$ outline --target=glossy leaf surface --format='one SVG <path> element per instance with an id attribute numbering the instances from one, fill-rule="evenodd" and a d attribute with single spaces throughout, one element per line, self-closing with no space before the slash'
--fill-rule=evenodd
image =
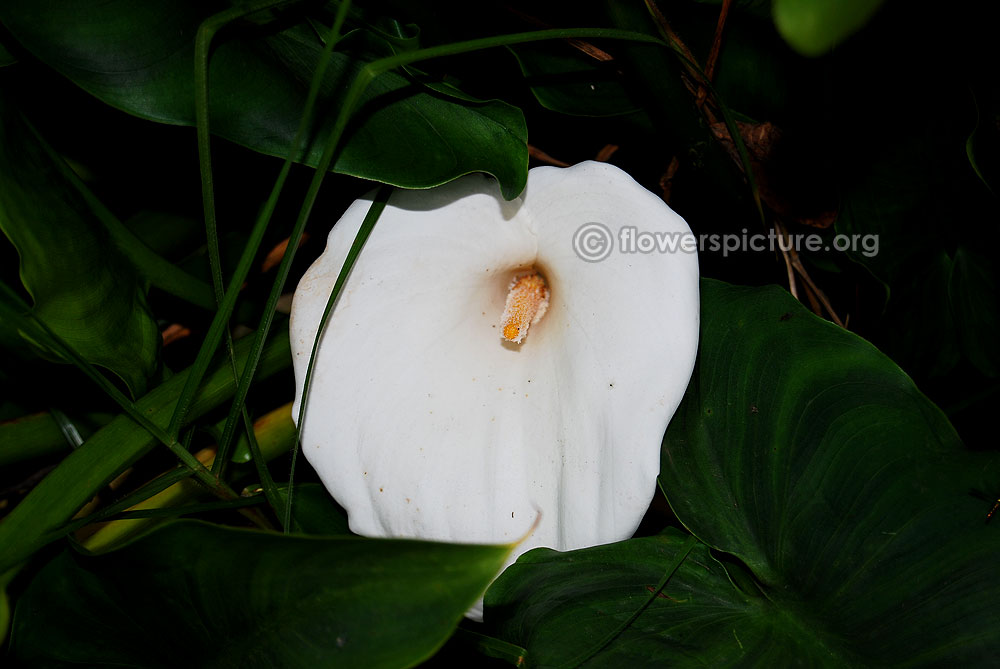
<path id="1" fill-rule="evenodd" d="M 468 606 L 479 596 L 504 560 L 511 547 L 437 544 L 412 541 L 351 538 L 306 538 L 223 528 L 195 522 L 176 522 L 115 552 L 89 558 L 66 551 L 46 566 L 30 585 L 15 613 L 11 652 L 18 661 L 50 666 L 111 664 L 165 667 L 190 666 L 243 667 L 410 667 L 433 653 L 452 632 Z"/>
<path id="2" fill-rule="evenodd" d="M 663 442 L 661 478 L 678 518 L 702 540 L 745 561 L 773 601 L 801 614 L 819 636 L 843 639 L 841 646 L 870 663 L 981 661 L 997 651 L 997 634 L 990 615 L 1000 590 L 994 556 L 1000 553 L 1000 534 L 983 522 L 988 506 L 969 492 L 996 483 L 998 459 L 967 452 L 943 414 L 923 396 L 897 366 L 867 342 L 811 314 L 780 289 L 738 288 L 705 280 L 701 347 L 698 369 Z"/>
<path id="3" fill-rule="evenodd" d="M 0 7 L 0 20 L 33 55 L 106 103 L 141 117 L 170 124 L 194 125 L 193 71 L 195 35 L 202 21 L 225 7 L 190 1 L 163 4 L 131 0 L 95 2 L 17 0 Z M 398 72 L 388 72 L 376 77 L 366 92 L 333 167 L 333 171 L 409 188 L 427 188 L 475 171 L 489 172 L 499 180 L 506 198 L 513 198 L 523 189 L 527 168 L 526 130 L 521 110 L 499 101 L 479 102 L 442 95 L 413 82 Z M 212 133 L 264 153 L 282 157 L 287 155 L 300 120 L 308 86 L 322 50 L 323 42 L 307 21 L 281 30 L 239 23 L 218 39 L 209 64 L 209 105 Z M 364 63 L 392 54 L 392 46 L 371 34 L 356 32 L 337 45 L 322 88 L 313 140 L 301 160 L 313 166 L 318 162 L 344 92 Z"/>
<path id="4" fill-rule="evenodd" d="M 125 382 L 135 397 L 145 392 L 147 380 L 157 369 L 160 333 L 146 303 L 144 286 L 135 269 L 113 243 L 91 205 L 66 177 L 67 168 L 10 104 L 0 101 L 0 228 L 19 251 L 21 280 L 34 302 L 34 314 L 88 361 L 111 370 Z"/>
<path id="5" fill-rule="evenodd" d="M 530 667 L 573 666 L 593 650 L 599 651 L 581 666 L 729 666 L 740 663 L 761 666 L 778 666 L 794 656 L 812 667 L 849 659 L 838 650 L 826 647 L 810 631 L 758 593 L 747 594 L 734 587 L 724 568 L 702 543 L 695 547 L 661 592 L 655 592 L 659 580 L 684 543 L 684 534 L 672 529 L 665 534 L 565 553 L 542 549 L 529 552 L 505 572 L 487 593 L 486 623 L 500 617 L 498 625 L 502 638 L 526 646 Z M 650 606 L 604 649 L 597 649 L 598 641 L 613 632 L 651 597 Z"/>

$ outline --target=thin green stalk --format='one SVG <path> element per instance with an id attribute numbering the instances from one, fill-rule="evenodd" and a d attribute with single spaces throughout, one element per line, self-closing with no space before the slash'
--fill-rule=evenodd
<path id="1" fill-rule="evenodd" d="M 260 496 L 243 497 L 228 501 L 199 503 L 195 503 L 177 507 L 121 511 L 110 520 L 123 520 L 176 517 L 191 514 L 225 510 L 241 509 L 246 507 L 257 506 L 266 501 L 266 497 Z"/>
<path id="2" fill-rule="evenodd" d="M 255 339 L 255 345 L 246 369 L 245 382 L 241 378 L 219 445 L 219 453 L 212 470 L 221 477 L 228 462 L 229 451 L 236 428 L 237 415 L 241 415 L 250 450 L 268 501 L 276 511 L 282 503 L 279 493 L 260 451 L 245 404 L 245 400 L 255 371 L 257 358 L 263 347 L 264 336 Z M 258 221 L 262 232 L 268 225 L 276 202 L 294 159 L 303 143 L 312 120 L 313 112 L 332 52 L 343 25 L 350 3 L 345 1 L 341 6 L 330 32 L 330 37 L 321 55 L 311 82 L 302 117 L 281 173 L 266 207 Z M 234 377 L 238 376 L 234 361 L 233 369 Z M 291 507 L 286 502 L 286 518 Z M 219 273 L 219 286 L 221 286 L 221 273 Z M 232 352 L 232 343 L 230 339 L 229 347 Z M 203 136 L 208 137 L 207 128 Z M 274 314 L 269 308 L 266 313 Z"/>
<path id="3" fill-rule="evenodd" d="M 310 85 L 302 117 L 283 168 L 283 175 L 292 166 L 293 160 L 304 140 L 311 124 L 314 110 L 334 46 L 337 42 L 350 7 L 348 0 L 341 3 L 313 76 Z M 229 416 L 219 442 L 219 455 L 212 470 L 221 475 L 229 461 L 229 453 L 236 427 L 235 417 L 238 410 L 242 410 L 253 378 L 255 365 L 252 364 L 262 347 L 263 337 L 256 338 L 251 353 L 250 365 L 246 368 L 250 373 L 240 379 Z M 277 491 L 269 472 L 261 463 L 259 448 L 253 436 L 252 431 L 248 431 L 248 442 L 253 460 L 257 464 L 261 480 L 270 501 L 278 502 Z M 265 209 L 264 225 L 269 222 L 273 206 Z M 272 193 L 276 199 L 281 190 L 277 183 Z M 265 314 L 274 314 L 269 305 L 265 310 Z M 264 327 L 258 326 L 258 332 L 264 331 Z"/>
<path id="4" fill-rule="evenodd" d="M 70 452 L 0 523 L 0 572 L 20 563 L 51 538 L 53 531 L 62 527 L 101 488 L 155 447 L 156 439 L 127 414 L 121 414 L 93 435 L 79 448 Z M 137 401 L 136 406 L 141 414 L 156 424 L 167 424 L 190 369 L 178 373 Z M 200 387 L 189 414 L 189 420 L 199 417 L 232 397 L 236 384 L 227 365 L 214 370 Z M 287 334 L 280 334 L 271 340 L 261 360 L 259 373 L 263 377 L 287 368 L 291 361 Z M 237 342 L 237 349 L 244 361 L 249 342 Z"/>
<path id="5" fill-rule="evenodd" d="M 290 170 L 299 149 L 294 145 L 302 141 L 298 132 L 288 157 L 283 165 L 278 177 L 266 203 L 256 221 L 247 244 L 230 281 L 219 308 L 189 374 L 168 427 L 168 433 L 176 434 L 191 404 L 193 398 L 225 331 L 240 289 L 253 263 L 254 258 L 265 233 Z M 256 351 L 250 365 L 255 369 L 261 353 Z"/>
<path id="6" fill-rule="evenodd" d="M 74 520 L 60 528 L 51 532 L 45 542 L 64 536 L 90 524 L 104 521 L 158 494 L 176 483 L 191 477 L 191 471 L 183 466 L 164 474 L 151 481 L 122 499 L 95 512 Z"/>
<path id="7" fill-rule="evenodd" d="M 302 394 L 299 400 L 299 417 L 296 427 L 296 439 L 293 447 L 288 486 L 288 496 L 285 510 L 284 525 L 286 532 L 290 529 L 294 474 L 298 451 L 300 426 L 304 424 L 308 396 L 311 385 L 315 360 L 322 335 L 345 283 L 362 249 L 386 205 L 391 194 L 391 187 L 383 185 L 376 193 L 349 251 L 326 304 L 312 347 L 303 386 Z"/>
<path id="8" fill-rule="evenodd" d="M 127 397 L 88 361 L 78 354 L 76 350 L 50 329 L 44 322 L 33 315 L 30 309 L 11 288 L 4 283 L 0 283 L 0 291 L 6 299 L 0 299 L 0 314 L 14 324 L 15 328 L 23 332 L 36 341 L 48 347 L 77 366 L 130 416 L 135 421 L 157 439 L 167 445 L 173 442 L 160 427 L 150 421 L 138 411 L 133 402 Z"/>
<path id="9" fill-rule="evenodd" d="M 267 462 L 290 450 L 295 439 L 294 424 L 291 420 L 291 402 L 261 416 L 255 423 L 254 428 L 258 438 L 264 461 Z M 127 522 L 118 522 L 112 521 L 97 530 L 83 541 L 83 546 L 89 550 L 102 550 L 121 545 L 139 533 L 151 528 L 156 523 L 135 521 Z M 200 500 L 206 491 L 194 481 L 183 480 L 129 507 L 130 510 L 169 508 Z M 221 432 L 223 421 L 207 431 L 216 438 Z M 244 467 L 239 473 L 244 476 L 250 475 L 251 471 Z M 233 481 L 240 481 L 239 476 Z"/>
<path id="10" fill-rule="evenodd" d="M 48 346 L 77 366 L 123 409 L 128 416 L 169 449 L 203 483 L 218 496 L 224 499 L 230 499 L 238 496 L 217 478 L 174 438 L 169 437 L 168 433 L 151 421 L 116 387 L 88 361 L 81 356 L 55 333 L 41 320 L 31 315 L 26 317 L 23 312 L 29 312 L 28 308 L 12 290 L 5 284 L 0 283 L 0 292 L 4 293 L 8 300 L 22 308 L 22 313 L 11 306 L 8 301 L 0 300 L 0 313 L 13 322 L 16 327 Z"/>
<path id="11" fill-rule="evenodd" d="M 475 39 L 400 53 L 369 63 L 365 69 L 370 69 L 374 75 L 405 65 L 424 60 L 461 54 L 489 48 L 556 39 L 612 39 L 653 43 L 667 46 L 661 39 L 640 32 L 603 28 L 571 28 L 569 29 L 549 29 L 537 31 L 518 33 Z"/>
<path id="12" fill-rule="evenodd" d="M 189 478 L 191 474 L 190 470 L 182 467 L 162 475 L 126 497 L 96 512 L 75 520 L 45 536 L 42 540 L 47 543 L 74 532 L 90 524 L 106 521 L 168 516 L 207 511 L 232 509 L 236 510 L 263 529 L 270 529 L 262 515 L 255 510 L 244 508 L 259 504 L 260 500 L 248 501 L 248 498 L 238 497 L 217 502 L 192 505 L 178 509 L 150 509 L 129 511 L 130 508 Z"/>
<path id="13" fill-rule="evenodd" d="M 211 140 L 209 124 L 208 90 L 208 67 L 211 44 L 218 31 L 232 22 L 253 13 L 290 4 L 287 0 L 267 0 L 242 7 L 226 10 L 210 17 L 200 25 L 196 38 L 195 53 L 195 109 L 197 138 L 207 245 L 216 303 L 221 309 L 225 297 L 218 238 L 214 188 L 214 178 L 211 162 Z M 228 316 L 223 327 L 234 378 L 238 378 L 233 341 L 228 325 Z M 239 412 L 252 449 L 257 446 L 251 420 L 245 406 L 241 405 Z M 265 466 L 262 481 L 269 500 L 275 503 L 279 500 L 276 488 Z M 263 228 L 259 236 L 250 240 L 243 256 L 255 257 L 263 236 Z M 221 479 L 220 470 L 213 468 L 213 472 Z M 297 150 L 293 142 L 293 151 Z"/>
<path id="14" fill-rule="evenodd" d="M 221 29 L 233 22 L 255 13 L 288 5 L 299 0 L 259 0 L 248 4 L 231 8 L 213 15 L 201 23 L 196 35 L 194 65 L 194 97 L 197 140 L 202 188 L 203 209 L 207 234 L 207 245 L 212 274 L 212 279 L 217 304 L 223 300 L 223 281 L 218 240 L 214 188 L 214 180 L 211 162 L 211 141 L 209 129 L 208 86 L 208 64 L 212 41 Z"/>

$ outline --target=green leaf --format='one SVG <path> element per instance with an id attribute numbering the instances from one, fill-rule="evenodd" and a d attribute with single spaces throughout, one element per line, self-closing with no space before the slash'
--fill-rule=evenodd
<path id="1" fill-rule="evenodd" d="M 884 0 L 774 0 L 773 13 L 775 24 L 782 35 L 794 49 L 807 56 L 818 56 L 827 52 L 864 27 L 882 4 Z"/>
<path id="2" fill-rule="evenodd" d="M 34 300 L 34 313 L 86 360 L 111 370 L 124 381 L 135 397 L 144 394 L 148 378 L 157 370 L 161 337 L 146 303 L 145 289 L 136 272 L 114 243 L 93 207 L 64 175 L 65 167 L 8 102 L 0 100 L 0 227 L 19 252 L 21 281 Z"/>
<path id="3" fill-rule="evenodd" d="M 0 571 L 20 563 L 42 546 L 60 536 L 59 532 L 78 510 L 100 489 L 153 448 L 156 438 L 126 415 L 122 415 L 112 421 L 69 455 L 34 488 L 0 523 Z M 188 414 L 188 420 L 193 420 L 232 396 L 235 389 L 232 365 L 227 363 L 216 366 L 202 382 Z M 186 370 L 176 375 L 136 402 L 136 407 L 155 424 L 162 426 L 169 420 L 188 374 Z M 257 377 L 263 379 L 291 364 L 287 333 L 275 337 L 264 351 L 257 369 Z M 246 338 L 237 343 L 237 372 L 242 370 L 251 342 Z"/>
<path id="4" fill-rule="evenodd" d="M 526 647 L 532 667 L 575 666 L 574 658 L 617 627 L 652 597 L 649 606 L 605 648 L 582 666 L 731 666 L 737 664 L 760 666 L 783 666 L 793 658 L 803 665 L 846 664 L 852 657 L 826 644 L 757 592 L 744 593 L 733 584 L 723 564 L 712 557 L 707 546 L 698 543 L 660 592 L 655 589 L 666 568 L 684 552 L 686 536 L 673 529 L 664 534 L 564 553 L 543 549 L 532 550 L 507 569 L 488 590 L 486 598 L 486 623 L 498 617 L 501 637 Z"/>
<path id="5" fill-rule="evenodd" d="M 484 546 L 357 538 L 307 538 L 231 529 L 191 521 L 174 523 L 118 551 L 91 558 L 66 551 L 40 571 L 16 605 L 10 655 L 25 664 L 55 666 L 74 664 L 125 664 L 148 667 L 208 666 L 225 667 L 404 667 L 420 663 L 441 646 L 502 565 L 511 546 Z"/>
<path id="6" fill-rule="evenodd" d="M 214 9 L 199 2 L 152 3 L 133 0 L 107 2 L 68 0 L 16 0 L 0 6 L 0 19 L 21 44 L 39 59 L 106 103 L 141 117 L 165 123 L 188 125 L 194 124 L 193 69 L 194 39 L 198 26 Z M 470 172 L 483 171 L 497 177 L 506 198 L 514 198 L 524 187 L 527 169 L 526 130 L 521 110 L 499 101 L 473 102 L 437 94 L 394 71 L 379 75 L 368 88 L 332 170 L 411 189 L 438 185 Z M 312 73 L 322 50 L 322 42 L 305 20 L 280 32 L 247 27 L 230 29 L 212 52 L 209 72 L 211 132 L 268 155 L 286 157 L 299 122 Z M 392 46 L 372 35 L 360 34 L 338 43 L 324 83 L 319 105 L 322 124 L 301 160 L 317 165 L 342 97 L 357 71 L 378 51 L 392 54 Z"/>
<path id="7" fill-rule="evenodd" d="M 613 63 L 599 61 L 563 42 L 522 45 L 509 48 L 516 57 L 528 84 L 539 103 L 547 109 L 571 115 L 599 117 L 626 114 L 636 111 L 640 107 L 628 94 Z"/>
<path id="8" fill-rule="evenodd" d="M 1000 552 L 1000 532 L 983 522 L 990 505 L 969 493 L 973 490 L 993 490 L 1000 482 L 1000 460 L 966 451 L 947 419 L 891 361 L 862 339 L 814 316 L 780 288 L 741 288 L 704 280 L 702 333 L 698 364 L 684 401 L 667 430 L 662 451 L 661 480 L 677 517 L 704 542 L 743 561 L 762 584 L 766 595 L 800 626 L 866 663 L 977 664 L 1000 653 L 1000 631 L 993 615 L 1000 588 L 996 557 Z"/>

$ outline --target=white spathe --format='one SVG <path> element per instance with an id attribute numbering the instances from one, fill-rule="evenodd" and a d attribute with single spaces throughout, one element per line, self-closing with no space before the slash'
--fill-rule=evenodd
<path id="1" fill-rule="evenodd" d="M 406 537 L 468 543 L 512 543 L 524 537 L 540 512 L 540 523 L 509 559 L 538 546 L 569 550 L 626 539 L 634 533 L 654 493 L 662 436 L 687 386 L 695 361 L 699 328 L 698 257 L 692 252 L 622 253 L 619 244 L 622 227 L 678 238 L 692 235 L 684 220 L 620 169 L 590 161 L 567 169 L 532 168 L 523 197 L 505 203 L 494 180 L 475 174 L 427 191 L 395 191 L 358 259 L 319 346 L 302 434 L 303 451 L 332 495 L 347 510 L 352 531 L 372 537 Z M 309 355 L 326 302 L 371 201 L 357 200 L 333 228 L 325 251 L 299 283 L 292 306 L 291 337 L 297 388 L 296 419 Z M 548 309 L 519 345 L 502 340 L 499 325 L 512 279 L 531 269 L 542 272 L 551 291 Z M 586 262 L 574 251 L 575 232 L 587 223 L 600 223 L 613 235 L 611 253 L 601 262 Z M 481 603 L 469 616 L 481 618 Z"/>

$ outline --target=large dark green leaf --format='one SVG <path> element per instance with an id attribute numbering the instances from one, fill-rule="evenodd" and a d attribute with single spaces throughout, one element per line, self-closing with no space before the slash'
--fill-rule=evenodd
<path id="1" fill-rule="evenodd" d="M 156 370 L 161 336 L 146 303 L 145 288 L 136 271 L 110 239 L 110 235 L 84 197 L 63 174 L 65 169 L 10 104 L 0 99 L 0 228 L 16 247 L 20 257 L 20 278 L 34 301 L 34 314 L 87 360 L 111 370 L 124 380 L 135 397 L 145 392 L 147 380 Z"/>
<path id="2" fill-rule="evenodd" d="M 33 666 L 106 665 L 157 667 L 406 667 L 420 662 L 441 646 L 502 565 L 511 547 L 440 544 L 403 540 L 295 537 L 218 527 L 195 522 L 176 522 L 118 551 L 92 558 L 65 552 L 50 563 L 32 581 L 15 610 L 10 652 L 18 660 Z"/>
<path id="3" fill-rule="evenodd" d="M 162 3 L 134 0 L 106 2 L 67 0 L 15 0 L 0 7 L 0 19 L 17 39 L 35 56 L 105 102 L 133 114 L 165 123 L 190 125 L 194 123 L 194 38 L 201 21 L 225 6 L 193 1 Z M 477 170 L 496 176 L 506 197 L 513 198 L 524 188 L 527 168 L 526 127 L 519 109 L 498 101 L 475 102 L 438 94 L 393 71 L 378 76 L 369 87 L 332 169 L 338 172 L 409 188 L 427 188 Z M 322 50 L 321 38 L 304 22 L 280 32 L 263 33 L 259 27 L 242 26 L 221 36 L 211 58 L 209 76 L 211 129 L 215 134 L 269 155 L 286 156 L 300 121 L 308 86 Z M 318 108 L 321 125 L 302 160 L 316 165 L 343 94 L 361 65 L 391 46 L 375 37 L 356 35 L 337 46 L 325 79 Z"/>
<path id="4" fill-rule="evenodd" d="M 725 666 L 736 664 L 759 666 L 784 666 L 793 659 L 806 666 L 847 662 L 850 657 L 841 650 L 825 646 L 819 638 L 757 592 L 748 594 L 735 587 L 723 565 L 711 556 L 707 547 L 699 543 L 658 594 L 655 590 L 665 571 L 682 549 L 685 537 L 673 529 L 662 535 L 564 553 L 539 548 L 524 555 L 491 586 L 486 598 L 487 623 L 498 617 L 501 637 L 526 647 L 529 667 L 572 666 L 652 597 L 649 607 L 609 645 L 596 654 L 584 666 L 600 667 Z"/>
<path id="5" fill-rule="evenodd" d="M 993 612 L 1000 593 L 996 556 L 1000 554 L 1000 531 L 983 522 L 989 506 L 969 492 L 1000 486 L 1000 462 L 967 452 L 943 414 L 925 398 L 895 364 L 862 339 L 813 316 L 782 290 L 739 288 L 703 281 L 703 322 L 698 365 L 685 399 L 669 427 L 663 446 L 661 477 L 676 516 L 703 541 L 742 560 L 762 583 L 769 598 L 817 637 L 827 638 L 870 663 L 985 661 L 1000 652 L 1000 631 Z"/>

